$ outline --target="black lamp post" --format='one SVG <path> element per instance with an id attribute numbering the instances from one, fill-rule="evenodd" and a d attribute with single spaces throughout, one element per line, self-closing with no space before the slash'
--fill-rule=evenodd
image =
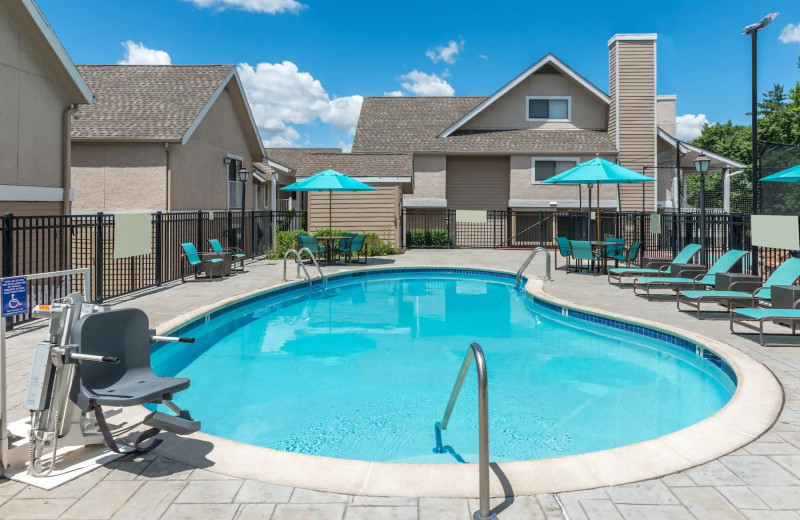
<path id="1" fill-rule="evenodd" d="M 707 265 L 706 236 L 706 219 L 705 196 L 705 175 L 708 171 L 711 159 L 702 153 L 695 158 L 694 163 L 696 172 L 700 174 L 700 224 L 701 246 L 701 260 L 704 265 Z"/>
<path id="2" fill-rule="evenodd" d="M 243 250 L 242 251 L 244 254 L 245 230 L 245 191 L 246 183 L 249 176 L 249 172 L 243 165 L 238 172 L 239 179 L 242 184 L 241 218 L 241 230 L 240 243 L 236 246 Z"/>
<path id="3" fill-rule="evenodd" d="M 743 36 L 751 35 L 752 39 L 752 68 L 751 73 L 752 77 L 751 98 L 751 132 L 752 154 L 752 214 L 755 215 L 758 211 L 758 187 L 759 173 L 758 169 L 757 118 L 757 33 L 776 18 L 779 13 L 775 12 L 767 15 L 757 23 L 746 26 L 743 30 Z M 758 256 L 757 248 L 753 247 L 751 255 L 752 265 L 752 274 L 758 274 Z"/>

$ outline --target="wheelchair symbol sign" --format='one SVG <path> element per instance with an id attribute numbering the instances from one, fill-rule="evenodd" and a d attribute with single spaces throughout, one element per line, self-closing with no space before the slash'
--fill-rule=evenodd
<path id="1" fill-rule="evenodd" d="M 0 280 L 0 298 L 2 303 L 1 316 L 6 317 L 28 313 L 28 295 L 27 278 L 23 276 L 4 278 Z"/>

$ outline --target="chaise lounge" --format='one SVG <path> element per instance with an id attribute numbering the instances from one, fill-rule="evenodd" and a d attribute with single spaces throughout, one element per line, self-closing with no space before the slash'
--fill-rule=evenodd
<path id="1" fill-rule="evenodd" d="M 658 276 L 670 271 L 672 267 L 678 264 L 688 264 L 693 257 L 700 251 L 701 246 L 697 244 L 688 244 L 672 261 L 670 265 L 657 269 L 652 269 L 640 267 L 638 268 L 616 268 L 608 270 L 608 281 L 610 284 L 613 277 L 617 280 L 618 285 L 622 285 L 622 276 L 630 276 L 649 275 Z"/>

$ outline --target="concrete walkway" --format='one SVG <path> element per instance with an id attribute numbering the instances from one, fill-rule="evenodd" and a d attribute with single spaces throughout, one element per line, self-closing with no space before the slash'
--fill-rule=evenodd
<path id="1" fill-rule="evenodd" d="M 772 369 L 785 387 L 786 404 L 779 420 L 766 435 L 736 452 L 709 463 L 660 479 L 587 491 L 494 500 L 493 504 L 501 520 L 524 519 L 627 519 L 729 519 L 800 520 L 800 350 L 788 348 L 763 349 L 749 337 L 731 336 L 726 321 L 697 320 L 692 315 L 676 312 L 673 299 L 648 302 L 626 290 L 609 286 L 603 277 L 557 272 L 546 290 L 556 296 L 601 309 L 620 312 L 697 331 L 741 349 Z M 372 498 L 333 494 L 230 478 L 207 469 L 192 468 L 153 453 L 122 459 L 49 492 L 0 479 L 0 519 L 70 518 L 75 519 L 185 519 L 368 519 L 427 520 L 468 519 L 477 507 L 477 500 L 438 498 Z M 180 284 L 149 291 L 113 302 L 116 307 L 136 306 L 147 312 L 154 326 L 192 309 L 241 293 L 281 283 L 282 262 L 258 261 L 247 266 L 248 273 L 219 282 Z M 446 265 L 516 270 L 527 255 L 527 251 L 462 250 L 415 250 L 400 256 L 370 260 L 370 266 Z M 47 335 L 39 325 L 30 325 L 14 331 L 9 342 L 9 382 L 11 419 L 26 415 L 21 406 L 32 345 Z M 539 259 L 527 270 L 532 275 L 543 271 L 543 260 Z M 337 266 L 324 269 L 332 273 L 345 268 Z"/>

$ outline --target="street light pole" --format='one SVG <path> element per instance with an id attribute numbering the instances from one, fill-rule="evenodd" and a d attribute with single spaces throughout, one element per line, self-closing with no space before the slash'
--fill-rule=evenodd
<path id="1" fill-rule="evenodd" d="M 701 257 L 701 263 L 707 266 L 706 235 L 705 180 L 705 175 L 708 171 L 711 159 L 702 153 L 697 156 L 694 162 L 696 172 L 700 174 L 700 223 Z"/>
<path id="2" fill-rule="evenodd" d="M 243 254 L 247 254 L 244 250 L 245 238 L 245 203 L 246 199 L 245 195 L 246 191 L 246 183 L 249 175 L 249 171 L 243 166 L 242 166 L 238 173 L 239 178 L 242 184 L 241 218 L 241 230 L 240 243 L 236 246 L 241 249 Z"/>
<path id="3" fill-rule="evenodd" d="M 757 117 L 757 33 L 776 18 L 779 13 L 775 12 L 767 15 L 757 23 L 746 26 L 743 30 L 743 36 L 750 35 L 752 44 L 751 49 L 751 64 L 752 62 L 751 79 L 752 83 L 751 90 L 751 115 L 752 175 L 752 216 L 758 213 L 758 183 L 759 179 L 758 158 Z M 756 247 L 752 247 L 751 256 L 752 265 L 751 270 L 751 274 L 758 274 L 758 251 Z"/>

